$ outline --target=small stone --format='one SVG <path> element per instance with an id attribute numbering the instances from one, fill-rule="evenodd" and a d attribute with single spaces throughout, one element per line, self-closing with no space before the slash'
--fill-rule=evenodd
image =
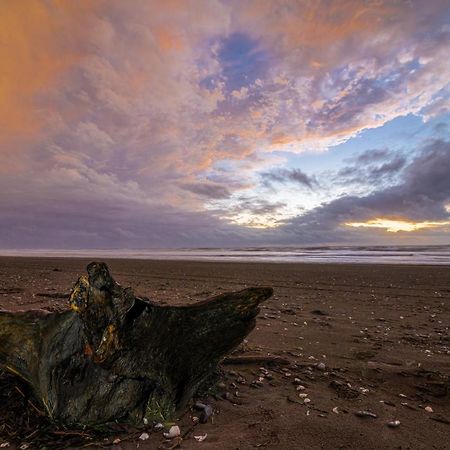
<path id="1" fill-rule="evenodd" d="M 433 412 L 433 410 L 431 406 L 428 406 L 424 408 L 425 411 L 431 413 Z"/>
<path id="2" fill-rule="evenodd" d="M 210 418 L 213 414 L 213 408 L 209 405 L 205 405 L 205 407 L 201 413 L 199 419 L 200 423 L 204 424 L 207 423 Z"/>
<path id="3" fill-rule="evenodd" d="M 396 428 L 400 426 L 400 421 L 398 420 L 394 420 L 389 422 L 388 421 L 387 426 L 392 428 Z"/>
<path id="4" fill-rule="evenodd" d="M 227 389 L 226 388 L 226 387 L 225 383 L 221 382 L 220 381 L 217 385 L 217 388 L 223 390 Z"/>
<path id="5" fill-rule="evenodd" d="M 310 403 L 311 401 L 312 400 L 308 398 L 304 398 L 303 403 L 306 404 Z"/>
<path id="6" fill-rule="evenodd" d="M 327 368 L 326 367 L 325 363 L 321 362 L 317 364 L 317 369 L 323 371 Z"/>
<path id="7" fill-rule="evenodd" d="M 299 396 L 301 398 L 307 398 L 308 396 L 308 394 L 304 393 L 300 393 Z"/>
<path id="8" fill-rule="evenodd" d="M 339 414 L 339 410 L 337 406 L 333 408 L 332 411 L 333 413 L 338 414 Z"/>
<path id="9" fill-rule="evenodd" d="M 158 423 L 154 425 L 154 430 L 159 431 L 163 429 L 164 427 L 165 426 L 161 423 Z"/>
<path id="10" fill-rule="evenodd" d="M 374 413 L 370 411 L 364 410 L 360 410 L 355 413 L 356 416 L 361 417 L 366 417 L 377 418 L 378 416 Z"/>
<path id="11" fill-rule="evenodd" d="M 144 425 L 148 425 L 148 419 L 144 417 L 143 420 Z"/>
<path id="12" fill-rule="evenodd" d="M 163 433 L 164 437 L 167 439 L 172 439 L 176 437 L 180 436 L 181 432 L 179 426 L 175 425 L 176 426 L 172 426 L 167 433 Z"/>
<path id="13" fill-rule="evenodd" d="M 139 439 L 144 441 L 145 440 L 149 439 L 149 434 L 147 433 L 142 433 L 139 437 Z"/>
<path id="14" fill-rule="evenodd" d="M 222 399 L 223 397 L 226 401 L 227 399 L 228 401 L 232 399 L 232 397 L 233 397 L 231 393 L 227 391 L 228 392 L 224 392 L 222 395 Z"/>
<path id="15" fill-rule="evenodd" d="M 112 445 L 116 445 L 120 443 L 121 441 L 121 439 L 119 438 L 115 438 L 117 439 L 114 439 L 112 443 L 114 444 Z"/>
<path id="16" fill-rule="evenodd" d="M 297 391 L 302 391 L 306 389 L 306 387 L 302 385 L 298 385 L 296 388 Z"/>

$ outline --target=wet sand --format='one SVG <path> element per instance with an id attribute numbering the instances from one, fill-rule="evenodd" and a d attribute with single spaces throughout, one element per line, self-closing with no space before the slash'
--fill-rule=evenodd
<path id="1" fill-rule="evenodd" d="M 235 290 L 254 285 L 271 285 L 275 291 L 274 296 L 262 306 L 255 330 L 251 333 L 240 355 L 279 356 L 288 360 L 287 366 L 265 366 L 269 373 L 258 386 L 251 383 L 259 378 L 261 364 L 227 365 L 223 367 L 225 386 L 217 391 L 217 399 L 208 399 L 215 411 L 212 423 L 197 425 L 184 439 L 180 448 L 225 449 L 444 449 L 450 447 L 450 266 L 415 266 L 328 264 L 222 263 L 167 261 L 108 260 L 108 264 L 115 279 L 123 285 L 131 285 L 137 294 L 170 304 L 191 303 L 227 290 Z M 0 262 L 0 307 L 6 309 L 45 309 L 60 310 L 66 307 L 66 295 L 89 261 L 81 259 L 43 258 L 2 258 Z M 156 448 L 164 441 L 161 433 L 153 433 L 147 441 L 123 440 L 115 449 Z M 189 429 L 191 413 L 179 421 L 182 432 Z M 368 410 L 376 414 L 377 418 L 356 416 L 355 411 Z M 398 419 L 401 425 L 391 429 L 386 423 Z M 198 443 L 193 436 L 208 434 L 204 442 Z M 300 394 L 306 393 L 311 402 L 306 404 Z M 227 391 L 228 400 L 218 398 Z M 297 390 L 296 383 L 304 386 L 305 390 Z M 434 412 L 425 411 L 428 405 Z"/>

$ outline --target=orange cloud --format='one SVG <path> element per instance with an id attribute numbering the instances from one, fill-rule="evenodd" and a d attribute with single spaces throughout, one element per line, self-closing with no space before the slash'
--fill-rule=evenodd
<path id="1" fill-rule="evenodd" d="M 85 13 L 99 7 L 101 3 L 83 2 L 67 2 L 60 1 L 49 3 L 36 0 L 13 0 L 0 2 L 0 59 L 2 63 L 0 74 L 0 140 L 4 141 L 12 137 L 26 139 L 33 137 L 43 126 L 49 113 L 38 101 L 40 96 L 51 89 L 67 68 L 77 63 L 82 55 L 77 46 L 77 40 L 81 32 L 85 33 L 88 17 Z"/>

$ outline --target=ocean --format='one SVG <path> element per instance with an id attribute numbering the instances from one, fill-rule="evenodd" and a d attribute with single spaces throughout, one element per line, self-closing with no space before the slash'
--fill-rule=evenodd
<path id="1" fill-rule="evenodd" d="M 56 250 L 41 249 L 23 250 L 0 250 L 0 256 L 66 257 L 144 259 L 205 261 L 256 262 L 346 263 L 391 264 L 450 265 L 450 245 L 414 246 L 305 246 L 273 247 L 223 248 L 155 249 L 104 249 Z"/>

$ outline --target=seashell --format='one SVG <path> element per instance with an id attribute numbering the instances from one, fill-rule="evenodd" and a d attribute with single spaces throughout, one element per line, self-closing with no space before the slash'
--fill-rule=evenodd
<path id="1" fill-rule="evenodd" d="M 196 436 L 194 434 L 194 439 L 198 442 L 202 442 L 207 438 L 207 434 L 202 435 Z"/>
<path id="2" fill-rule="evenodd" d="M 167 439 L 172 439 L 176 437 L 180 436 L 181 432 L 179 426 L 175 425 L 176 426 L 172 426 L 167 433 L 163 433 L 163 436 Z"/>

